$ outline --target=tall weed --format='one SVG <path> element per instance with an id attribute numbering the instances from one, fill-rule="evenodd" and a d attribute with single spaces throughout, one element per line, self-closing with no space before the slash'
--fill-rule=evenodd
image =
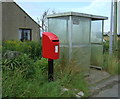
<path id="1" fill-rule="evenodd" d="M 38 60 L 32 65 L 34 68 L 35 73 L 33 74 L 32 72 L 32 77 L 26 78 L 25 75 L 24 71 L 26 70 L 25 68 L 21 69 L 22 68 L 17 68 L 13 70 L 8 68 L 10 67 L 8 66 L 4 66 L 2 67 L 6 67 L 3 71 L 3 97 L 39 97 L 74 97 L 76 92 L 83 91 L 87 96 L 88 92 L 88 88 L 83 76 L 80 72 L 79 68 L 74 64 L 73 66 L 73 63 L 66 64 L 64 68 L 62 70 L 61 67 L 59 64 L 55 64 L 54 73 L 54 82 L 48 82 L 47 67 L 47 60 L 45 59 L 40 59 L 42 60 Z M 64 87 L 69 89 L 69 91 L 67 92 L 62 92 L 61 88 L 63 88 Z M 77 91 L 74 90 L 77 89 Z"/>
<path id="2" fill-rule="evenodd" d="M 118 59 L 117 55 L 113 54 L 114 55 L 109 55 L 109 53 L 105 53 L 104 56 L 104 63 L 103 68 L 107 71 L 112 74 L 116 74 L 120 73 L 119 63 L 120 63 L 119 59 Z"/>
<path id="3" fill-rule="evenodd" d="M 85 78 L 83 74 L 82 69 L 78 65 L 76 61 L 77 60 L 71 59 L 71 61 L 67 63 L 63 61 L 60 61 L 63 63 L 57 64 L 59 63 L 55 64 L 55 79 L 60 82 L 61 86 L 62 86 L 71 90 L 69 93 L 63 94 L 63 96 L 66 96 L 67 95 L 72 97 L 75 92 L 74 90 L 76 89 L 79 91 L 77 92 L 82 91 L 83 91 L 87 97 L 89 94 L 88 85 L 85 80 L 84 78 Z"/>

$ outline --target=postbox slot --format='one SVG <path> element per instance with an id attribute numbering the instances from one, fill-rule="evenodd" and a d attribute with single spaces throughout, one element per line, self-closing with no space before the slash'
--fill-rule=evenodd
<path id="1" fill-rule="evenodd" d="M 59 40 L 52 40 L 52 42 L 59 42 Z"/>

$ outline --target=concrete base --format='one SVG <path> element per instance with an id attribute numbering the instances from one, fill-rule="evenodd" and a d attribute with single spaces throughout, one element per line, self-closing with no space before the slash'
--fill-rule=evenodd
<path id="1" fill-rule="evenodd" d="M 98 69 L 91 68 L 90 71 L 89 75 L 90 74 L 87 78 L 86 76 L 86 80 L 88 81 L 88 84 L 93 85 L 91 84 L 95 84 L 101 81 L 110 77 L 111 75 L 108 73 L 102 70 L 98 70 Z"/>
<path id="2" fill-rule="evenodd" d="M 118 79 L 120 75 L 111 76 L 110 74 L 104 71 L 95 69 L 90 69 L 90 74 L 87 78 L 86 76 L 86 80 L 87 80 L 89 85 L 90 95 L 92 97 L 96 97 L 101 96 L 102 98 L 102 95 L 103 95 L 105 98 L 105 95 L 102 94 L 98 95 L 99 93 L 105 90 L 107 90 L 109 92 L 107 89 L 108 89 L 113 86 L 117 84 L 118 84 L 119 81 L 120 83 L 120 80 Z M 115 88 L 113 87 L 114 90 L 116 88 L 116 85 Z M 106 97 L 110 96 L 109 95 L 107 96 Z"/>

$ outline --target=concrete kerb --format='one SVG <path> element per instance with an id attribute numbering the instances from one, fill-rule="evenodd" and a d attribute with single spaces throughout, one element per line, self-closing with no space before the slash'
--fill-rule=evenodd
<path id="1" fill-rule="evenodd" d="M 120 75 L 115 75 L 117 76 L 112 76 L 107 79 L 100 82 L 95 85 L 91 86 L 90 86 L 89 90 L 90 88 L 90 97 L 91 97 L 98 94 L 100 92 L 108 88 L 109 88 L 118 83 L 120 83 L 120 79 L 118 79 L 120 76 Z"/>

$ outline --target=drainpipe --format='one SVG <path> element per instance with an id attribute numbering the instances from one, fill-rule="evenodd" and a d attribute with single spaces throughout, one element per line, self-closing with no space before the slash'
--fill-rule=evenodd
<path id="1" fill-rule="evenodd" d="M 118 50 L 117 49 L 117 0 L 114 0 L 114 51 Z"/>
<path id="2" fill-rule="evenodd" d="M 111 14 L 110 27 L 110 39 L 109 43 L 110 41 L 109 46 L 109 54 L 111 55 L 113 52 L 113 34 L 112 36 L 113 32 L 113 0 L 111 2 Z"/>

